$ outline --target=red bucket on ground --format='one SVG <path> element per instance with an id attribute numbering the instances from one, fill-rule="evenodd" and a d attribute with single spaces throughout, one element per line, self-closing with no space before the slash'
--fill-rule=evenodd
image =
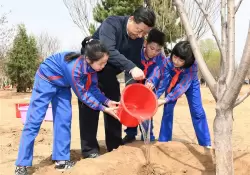
<path id="1" fill-rule="evenodd" d="M 119 107 L 117 114 L 119 117 L 122 124 L 129 127 L 134 127 L 138 125 L 141 121 L 147 120 L 152 118 L 156 112 L 158 107 L 157 99 L 156 96 L 153 91 L 149 89 L 142 84 L 136 83 L 137 84 L 132 84 L 127 86 L 123 91 Z"/>
<path id="2" fill-rule="evenodd" d="M 15 103 L 16 113 L 16 118 L 21 118 L 21 114 L 19 108 L 20 107 L 27 106 L 30 104 L 28 103 L 17 103 L 16 105 Z"/>

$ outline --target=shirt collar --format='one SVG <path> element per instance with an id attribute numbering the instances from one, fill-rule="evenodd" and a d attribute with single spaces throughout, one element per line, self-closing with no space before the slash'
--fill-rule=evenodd
<path id="1" fill-rule="evenodd" d="M 83 65 L 82 69 L 83 67 L 83 71 L 86 75 L 88 73 L 92 73 L 96 72 L 89 64 L 85 58 L 83 58 Z"/>
<path id="2" fill-rule="evenodd" d="M 151 62 L 151 61 L 155 63 L 156 63 L 156 60 L 159 55 L 158 55 L 153 58 L 150 58 L 148 61 L 145 57 L 145 51 L 144 53 L 145 48 L 143 47 L 141 50 L 141 59 L 145 61 Z"/>
<path id="3" fill-rule="evenodd" d="M 169 61 L 171 68 L 171 70 L 175 69 L 172 59 L 169 57 L 171 56 L 167 57 L 167 58 Z M 184 72 L 186 70 L 183 68 L 176 68 L 182 71 L 180 72 Z"/>
<path id="4" fill-rule="evenodd" d="M 123 28 L 124 29 L 123 32 L 124 35 L 128 36 L 128 33 L 127 28 L 129 16 L 126 16 L 124 21 Z"/>

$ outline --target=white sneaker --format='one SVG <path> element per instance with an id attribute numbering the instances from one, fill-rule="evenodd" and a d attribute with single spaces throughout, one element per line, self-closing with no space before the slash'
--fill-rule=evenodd
<path id="1" fill-rule="evenodd" d="M 205 146 L 205 148 L 210 149 L 212 149 L 212 146 Z"/>
<path id="2" fill-rule="evenodd" d="M 75 162 L 71 161 L 67 161 L 69 160 L 63 162 L 62 160 L 63 163 L 59 162 L 61 161 L 56 161 L 55 164 L 55 169 L 59 171 L 64 171 L 71 168 L 75 165 Z"/>

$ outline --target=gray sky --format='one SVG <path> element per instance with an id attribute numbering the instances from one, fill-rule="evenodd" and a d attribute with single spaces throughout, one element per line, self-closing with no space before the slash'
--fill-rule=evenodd
<path id="1" fill-rule="evenodd" d="M 243 0 L 239 9 L 236 14 L 235 33 L 236 34 L 235 36 L 236 44 L 235 42 L 236 58 L 237 62 L 239 62 L 241 58 L 245 43 L 247 35 L 250 19 L 250 8 L 249 10 L 250 4 L 250 0 Z M 220 38 L 221 34 L 220 18 L 220 16 L 214 25 L 219 36 Z M 204 38 L 210 37 L 208 38 L 213 38 L 213 35 L 212 37 L 211 32 L 208 32 Z M 239 0 L 236 0 L 234 1 L 238 3 Z"/>
<path id="2" fill-rule="evenodd" d="M 69 50 L 73 48 L 79 47 L 81 42 L 84 37 L 80 30 L 72 21 L 67 9 L 64 4 L 62 0 L 0 0 L 0 4 L 4 7 L 0 9 L 6 12 L 11 11 L 8 17 L 9 24 L 14 25 L 21 23 L 24 23 L 29 33 L 34 33 L 32 34 L 38 35 L 42 32 L 47 31 L 49 35 L 58 37 L 61 42 L 62 50 Z M 236 16 L 236 57 L 237 61 L 240 59 L 246 38 L 250 17 L 250 0 L 244 0 Z M 215 25 L 218 33 L 220 34 L 220 20 L 219 18 Z M 212 38 L 211 33 L 207 33 L 205 38 L 209 37 Z M 238 0 L 235 1 L 238 2 Z"/>
<path id="3" fill-rule="evenodd" d="M 0 0 L 0 5 L 3 5 L 4 12 L 7 12 L 11 10 L 11 12 L 8 17 L 9 24 L 14 25 L 21 23 L 24 23 L 28 32 L 38 36 L 42 32 L 47 31 L 49 35 L 59 37 L 57 38 L 61 41 L 62 49 L 70 50 L 73 47 L 80 46 L 81 42 L 84 37 L 81 32 L 78 28 L 72 21 L 67 9 L 64 4 L 63 0 Z"/>

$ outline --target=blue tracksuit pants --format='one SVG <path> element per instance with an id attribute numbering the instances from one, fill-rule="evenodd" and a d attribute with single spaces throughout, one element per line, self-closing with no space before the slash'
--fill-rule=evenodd
<path id="1" fill-rule="evenodd" d="M 185 93 L 187 98 L 191 115 L 194 128 L 199 145 L 204 146 L 209 146 L 211 145 L 210 134 L 208 126 L 205 112 L 203 108 L 202 103 L 200 91 L 200 85 L 198 80 L 193 80 L 189 88 Z M 164 105 L 164 111 L 162 119 L 160 132 L 159 139 L 160 142 L 164 142 L 172 140 L 173 117 L 174 109 L 175 105 L 177 101 L 173 101 L 175 102 L 170 102 Z"/>
<path id="2" fill-rule="evenodd" d="M 69 87 L 61 87 L 54 85 L 49 82 L 44 80 L 37 75 L 36 75 L 33 89 L 29 108 L 27 113 L 26 122 L 23 129 L 19 147 L 18 157 L 16 161 L 17 166 L 32 166 L 34 143 L 35 139 L 39 131 L 47 110 L 50 102 L 52 103 L 53 117 L 53 131 L 54 135 L 53 140 L 53 147 L 52 160 L 70 160 L 70 152 L 71 130 L 72 109 L 71 106 L 71 91 Z"/>

